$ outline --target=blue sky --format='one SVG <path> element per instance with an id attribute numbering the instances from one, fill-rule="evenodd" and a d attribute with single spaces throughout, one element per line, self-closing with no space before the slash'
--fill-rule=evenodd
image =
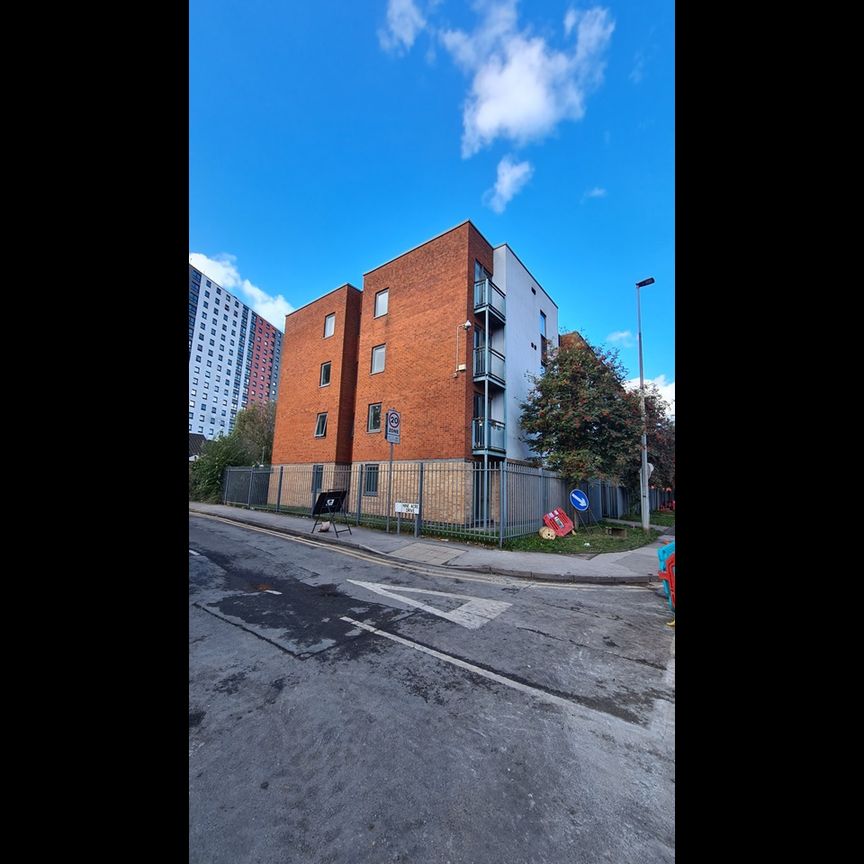
<path id="1" fill-rule="evenodd" d="M 618 347 L 624 367 L 638 380 L 636 281 L 653 275 L 655 284 L 641 290 L 644 374 L 674 400 L 674 4 L 669 0 L 591 4 L 564 0 L 318 0 L 314 3 L 262 0 L 190 0 L 189 259 L 282 329 L 285 314 L 348 281 L 361 288 L 363 273 L 469 218 L 493 246 L 507 242 L 558 305 L 561 330 L 578 330 L 592 342 Z"/>

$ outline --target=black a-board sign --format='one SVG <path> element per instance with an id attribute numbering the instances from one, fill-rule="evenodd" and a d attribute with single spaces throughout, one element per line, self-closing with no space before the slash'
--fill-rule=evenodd
<path id="1" fill-rule="evenodd" d="M 317 517 L 311 533 L 315 530 L 320 521 L 330 521 L 337 536 L 340 532 L 334 517 L 341 512 L 345 518 L 345 524 L 349 533 L 352 532 L 344 509 L 347 490 L 330 490 L 320 492 L 313 508 L 312 515 Z"/>

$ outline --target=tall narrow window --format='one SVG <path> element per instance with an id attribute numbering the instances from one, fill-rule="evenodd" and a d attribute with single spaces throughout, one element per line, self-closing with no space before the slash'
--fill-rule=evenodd
<path id="1" fill-rule="evenodd" d="M 311 490 L 313 494 L 317 494 L 321 489 L 323 485 L 323 480 L 324 464 L 313 465 L 312 478 L 312 486 Z"/>
<path id="2" fill-rule="evenodd" d="M 369 496 L 373 496 L 378 494 L 379 465 L 365 465 L 364 490 L 364 495 Z"/>
<path id="3" fill-rule="evenodd" d="M 540 315 L 540 330 L 541 336 L 540 340 L 541 344 L 541 366 L 545 368 L 548 361 L 548 340 L 546 336 L 546 315 L 541 310 Z"/>
<path id="4" fill-rule="evenodd" d="M 374 374 L 383 371 L 385 367 L 386 349 L 386 343 L 372 348 L 372 356 L 371 373 Z"/>
<path id="5" fill-rule="evenodd" d="M 325 317 L 324 334 L 324 338 L 327 338 L 333 336 L 335 329 L 335 313 L 331 313 Z"/>
<path id="6" fill-rule="evenodd" d="M 374 404 L 370 404 L 368 408 L 367 431 L 370 432 L 381 432 L 381 411 L 382 403 L 376 403 Z"/>
<path id="7" fill-rule="evenodd" d="M 329 361 L 321 364 L 319 386 L 326 386 L 330 384 L 331 374 L 331 362 Z"/>
<path id="8" fill-rule="evenodd" d="M 385 289 L 375 294 L 375 304 L 374 317 L 380 317 L 387 314 L 388 310 L 388 305 L 389 289 Z"/>
<path id="9" fill-rule="evenodd" d="M 315 437 L 326 437 L 327 417 L 327 413 L 318 413 L 315 432 Z"/>

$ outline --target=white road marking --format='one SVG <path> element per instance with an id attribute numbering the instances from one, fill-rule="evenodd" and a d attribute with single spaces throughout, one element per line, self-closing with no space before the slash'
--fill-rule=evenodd
<path id="1" fill-rule="evenodd" d="M 575 704 L 565 699 L 486 670 L 467 662 L 395 635 L 380 630 L 372 626 L 345 616 L 341 616 L 341 620 L 370 632 L 427 654 L 448 663 L 470 671 L 474 673 L 545 701 L 571 709 L 577 708 Z"/>
<path id="2" fill-rule="evenodd" d="M 189 549 L 189 553 L 192 555 L 200 557 L 200 553 L 197 552 L 191 549 Z"/>
<path id="3" fill-rule="evenodd" d="M 379 594 L 416 607 L 469 629 L 477 629 L 503 612 L 512 605 L 511 603 L 446 592 L 400 586 L 385 585 L 349 579 L 346 582 L 360 586 Z M 444 611 L 408 597 L 401 596 L 403 592 L 431 595 L 468 600 L 452 611 Z"/>
<path id="4" fill-rule="evenodd" d="M 265 589 L 264 593 L 268 593 L 276 595 L 280 595 L 283 593 L 278 591 L 270 589 Z"/>

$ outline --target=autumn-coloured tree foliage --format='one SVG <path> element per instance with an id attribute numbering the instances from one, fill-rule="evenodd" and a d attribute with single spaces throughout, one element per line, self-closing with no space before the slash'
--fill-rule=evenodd
<path id="1" fill-rule="evenodd" d="M 575 339 L 560 347 L 541 376 L 532 378 L 533 388 L 522 405 L 521 423 L 525 434 L 524 438 L 548 467 L 573 480 L 585 479 L 622 480 L 635 466 L 637 474 L 640 461 L 641 414 L 638 394 L 624 390 L 625 372 L 619 361 L 617 350 L 593 346 L 585 340 Z"/>

